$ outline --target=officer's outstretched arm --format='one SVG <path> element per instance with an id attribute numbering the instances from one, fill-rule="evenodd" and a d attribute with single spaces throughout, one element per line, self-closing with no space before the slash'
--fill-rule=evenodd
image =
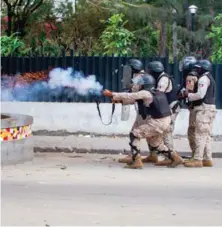
<path id="1" fill-rule="evenodd" d="M 153 101 L 152 96 L 152 95 L 149 91 L 143 90 L 142 91 L 131 93 L 118 93 L 114 92 L 112 93 L 113 95 L 113 99 L 114 101 L 123 100 L 121 101 L 129 103 L 133 103 L 137 100 L 141 100 L 142 99 L 148 104 L 149 104 Z"/>

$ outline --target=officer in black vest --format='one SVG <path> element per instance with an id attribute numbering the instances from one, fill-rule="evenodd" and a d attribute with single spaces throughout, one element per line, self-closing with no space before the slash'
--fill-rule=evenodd
<path id="1" fill-rule="evenodd" d="M 107 90 L 104 91 L 104 95 L 112 97 L 114 101 L 120 101 L 133 104 L 133 103 L 137 102 L 138 106 L 138 111 L 140 118 L 135 127 L 131 130 L 130 135 L 130 144 L 132 151 L 132 159 L 128 162 L 126 167 L 134 169 L 137 168 L 142 168 L 143 165 L 141 160 L 140 151 L 139 147 L 140 139 L 145 138 L 147 139 L 151 147 L 151 151 L 156 151 L 165 154 L 171 161 L 168 166 L 174 167 L 178 165 L 183 163 L 182 158 L 174 151 L 165 146 L 163 142 L 163 134 L 169 129 L 171 121 L 171 111 L 165 93 L 154 89 L 155 89 L 155 80 L 150 74 L 144 74 L 146 75 L 137 76 L 134 81 L 135 84 L 139 85 L 139 91 L 130 93 L 121 93 L 111 92 Z"/>
<path id="2" fill-rule="evenodd" d="M 148 71 L 156 80 L 155 88 L 160 91 L 165 93 L 167 97 L 168 103 L 170 106 L 172 114 L 171 117 L 171 126 L 169 132 L 164 135 L 164 142 L 167 147 L 172 150 L 174 149 L 173 142 L 173 132 L 175 124 L 176 119 L 180 109 L 179 103 L 177 99 L 176 90 L 173 78 L 171 76 L 164 72 L 164 68 L 163 64 L 159 61 L 153 61 L 148 64 Z M 171 163 L 171 160 L 166 158 L 165 160 L 157 162 L 156 165 L 167 165 Z M 143 163 L 144 162 L 150 157 L 146 157 L 148 158 L 143 159 Z"/>
<path id="3" fill-rule="evenodd" d="M 210 144 L 211 138 L 211 133 L 213 125 L 214 120 L 216 116 L 216 106 L 215 102 L 216 96 L 216 88 L 215 81 L 211 73 L 212 69 L 211 63 L 207 60 L 199 60 L 195 66 L 197 70 L 198 74 L 198 83 L 197 81 L 193 94 L 187 91 L 183 93 L 184 97 L 187 97 L 192 104 L 192 108 L 195 115 L 195 146 L 194 157 L 191 161 L 185 162 L 185 167 L 197 167 L 208 166 L 208 167 L 213 165 L 212 160 L 212 153 Z"/>
<path id="4" fill-rule="evenodd" d="M 138 76 L 142 75 L 146 72 L 143 69 L 143 63 L 138 59 L 130 59 L 128 62 L 128 64 L 131 68 L 131 72 L 132 74 L 130 76 L 131 80 L 131 81 Z M 118 162 L 123 163 L 127 163 L 131 161 L 132 159 L 132 155 L 130 154 L 124 157 L 119 159 Z M 138 87 L 139 85 L 132 83 L 131 83 L 129 87 L 131 88 L 127 91 L 131 92 L 138 91 Z M 135 127 L 136 127 L 139 117 L 140 119 L 138 112 L 138 107 L 136 103 L 135 104 L 135 109 L 137 113 L 137 115 L 131 130 Z M 128 77 L 130 75 L 125 75 Z M 156 161 L 157 163 L 157 159 L 156 157 Z"/>

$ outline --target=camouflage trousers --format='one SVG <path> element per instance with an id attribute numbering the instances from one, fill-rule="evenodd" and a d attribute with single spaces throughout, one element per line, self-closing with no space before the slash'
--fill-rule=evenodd
<path id="1" fill-rule="evenodd" d="M 216 109 L 215 107 L 209 108 L 204 108 L 204 107 L 201 109 L 196 109 L 190 110 L 189 124 L 188 131 L 188 137 L 190 146 L 192 151 L 192 155 L 194 159 L 199 160 L 212 160 L 211 139 L 211 134 L 213 126 L 213 123 L 216 116 Z"/>
<path id="2" fill-rule="evenodd" d="M 192 157 L 194 157 L 195 149 L 196 149 L 195 142 L 195 136 L 196 120 L 196 113 L 197 113 L 194 109 L 190 109 L 189 112 L 190 112 L 189 115 L 189 124 L 187 133 L 188 137 L 189 144 L 192 152 Z"/>
<path id="3" fill-rule="evenodd" d="M 177 112 L 171 115 L 171 121 L 170 126 L 169 128 L 163 136 L 163 140 L 165 145 L 171 150 L 174 150 L 173 139 L 173 133 L 175 126 L 176 119 L 178 115 L 179 112 Z"/>
<path id="4" fill-rule="evenodd" d="M 136 138 L 132 144 L 138 148 L 136 149 L 140 149 L 140 139 L 144 138 L 146 139 L 149 146 L 155 148 L 159 151 L 168 151 L 168 147 L 165 146 L 163 139 L 163 134 L 169 129 L 171 121 L 171 116 L 159 119 L 148 118 L 148 119 L 143 120 L 141 116 L 139 114 L 133 126 L 131 131 L 134 135 Z"/>

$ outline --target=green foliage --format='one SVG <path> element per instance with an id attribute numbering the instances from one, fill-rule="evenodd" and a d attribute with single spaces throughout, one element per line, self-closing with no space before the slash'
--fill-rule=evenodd
<path id="1" fill-rule="evenodd" d="M 147 25 L 147 26 L 134 32 L 136 38 L 134 42 L 135 46 L 134 49 L 134 53 L 139 56 L 152 56 L 157 55 L 158 51 L 158 42 L 160 33 L 158 30 L 154 29 L 149 25 Z"/>
<path id="2" fill-rule="evenodd" d="M 31 47 L 32 49 L 32 53 L 33 55 L 48 56 L 58 56 L 61 51 L 61 47 L 58 44 L 58 43 L 51 39 L 47 39 L 46 36 L 47 35 L 43 32 L 41 32 L 39 37 L 35 38 L 32 39 Z"/>
<path id="3" fill-rule="evenodd" d="M 60 31 L 58 37 L 60 44 L 64 46 L 66 50 L 74 49 L 76 53 L 83 55 L 89 55 L 93 53 L 96 54 L 102 54 L 103 50 L 99 41 L 100 36 L 105 28 L 105 24 L 98 22 L 101 20 L 107 20 L 110 16 L 109 10 L 103 8 L 98 0 L 98 4 L 93 4 L 95 0 L 91 1 L 79 0 L 76 9 L 75 13 L 68 10 L 68 4 L 65 8 L 63 6 L 64 12 L 70 12 L 68 13 L 63 13 L 60 11 L 64 16 L 63 20 L 60 27 Z"/>
<path id="4" fill-rule="evenodd" d="M 21 39 L 19 39 L 14 36 L 2 36 L 1 42 L 2 46 L 2 56 L 15 55 L 19 56 L 31 53 L 37 55 L 54 56 L 59 54 L 61 46 L 65 48 L 69 54 L 69 49 L 74 49 L 75 53 L 83 55 L 98 54 L 107 54 L 124 55 L 128 54 L 144 56 L 163 55 L 165 47 L 169 49 L 169 54 L 171 61 L 173 58 L 172 28 L 173 20 L 177 21 L 177 56 L 179 59 L 188 54 L 194 54 L 204 58 L 209 58 L 212 52 L 212 61 L 217 62 L 222 62 L 221 14 L 215 18 L 213 17 L 221 12 L 222 4 L 222 0 L 211 0 L 203 2 L 202 0 L 114 0 L 78 0 L 74 11 L 73 4 L 68 1 L 59 1 L 59 4 L 54 4 L 54 0 L 23 0 L 21 1 L 3 0 L 1 12 L 3 17 L 8 15 L 8 8 L 12 10 L 12 16 L 11 33 L 19 31 Z M 191 17 L 187 7 L 192 4 L 199 7 L 194 19 L 194 32 L 191 31 Z M 58 27 L 45 37 L 45 24 Z M 62 21 L 58 22 L 55 20 L 62 15 Z M 172 14 L 172 9 L 176 9 L 176 14 Z M 2 29 L 2 35 L 7 31 Z M 8 22 L 2 24 L 8 25 Z"/>
<path id="5" fill-rule="evenodd" d="M 109 18 L 108 21 L 102 21 L 102 22 L 107 24 L 107 25 L 100 38 L 105 51 L 104 55 L 105 54 L 110 55 L 114 54 L 115 55 L 126 55 L 130 53 L 131 53 L 131 48 L 130 48 L 135 37 L 133 33 L 126 29 L 124 26 L 127 22 L 128 21 L 123 21 L 124 14 L 115 14 Z"/>
<path id="6" fill-rule="evenodd" d="M 216 23 L 216 25 L 212 25 L 211 30 L 211 32 L 205 37 L 208 39 L 212 39 L 213 41 L 213 52 L 211 58 L 212 61 L 216 63 L 222 63 L 222 25 L 221 27 L 222 21 L 222 14 L 219 14 L 219 15 L 215 17 Z"/>
<path id="7" fill-rule="evenodd" d="M 16 34 L 12 34 L 11 36 L 2 36 L 0 37 L 1 47 L 1 56 L 24 56 L 28 53 L 30 49 L 28 48 L 26 48 L 25 43 L 17 37 L 16 38 Z"/>

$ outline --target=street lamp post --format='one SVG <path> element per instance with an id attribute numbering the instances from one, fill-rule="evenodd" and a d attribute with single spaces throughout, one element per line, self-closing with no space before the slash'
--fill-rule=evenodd
<path id="1" fill-rule="evenodd" d="M 198 7 L 194 5 L 190 5 L 192 6 L 189 6 L 189 11 L 191 15 L 191 31 L 194 32 L 194 28 L 195 20 L 194 22 L 195 18 L 195 15 L 197 11 Z M 193 42 L 192 40 L 191 50 L 193 51 L 194 47 Z"/>
<path id="2" fill-rule="evenodd" d="M 176 13 L 177 13 L 176 9 L 173 9 L 172 13 L 173 15 L 173 54 L 174 64 L 177 60 L 177 28 Z"/>

